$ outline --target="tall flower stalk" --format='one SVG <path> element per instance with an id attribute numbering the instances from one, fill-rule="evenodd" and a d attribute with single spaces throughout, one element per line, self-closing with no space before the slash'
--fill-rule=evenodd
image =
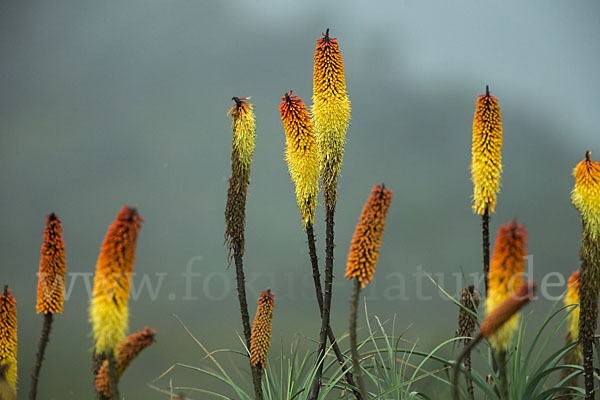
<path id="1" fill-rule="evenodd" d="M 93 296 L 90 306 L 90 320 L 93 326 L 94 348 L 94 371 L 96 375 L 104 360 L 108 360 L 108 366 L 112 383 L 112 398 L 118 397 L 118 391 L 116 380 L 115 362 L 118 354 L 118 347 L 125 337 L 128 327 L 128 302 L 133 271 L 137 238 L 143 219 L 134 207 L 124 206 L 117 215 L 115 221 L 110 226 L 104 239 L 96 266 L 96 271 L 94 281 Z M 99 398 L 103 398 L 103 394 L 98 392 Z"/>
<path id="2" fill-rule="evenodd" d="M 567 291 L 563 301 L 564 304 L 570 312 L 567 317 L 566 332 L 566 346 L 578 341 L 579 337 L 580 299 L 580 271 L 576 269 L 569 278 L 567 286 Z M 582 361 L 582 354 L 581 343 L 576 346 L 565 355 L 564 363 L 568 365 L 580 365 Z M 574 376 L 565 383 L 565 386 L 578 387 L 578 376 Z M 565 368 L 562 372 L 563 379 L 576 372 L 576 370 L 569 368 Z M 563 394 L 565 399 L 571 399 L 575 398 L 575 392 L 571 391 L 567 391 Z"/>
<path id="3" fill-rule="evenodd" d="M 37 297 L 36 312 L 44 314 L 44 321 L 38 345 L 38 349 L 31 377 L 31 385 L 29 395 L 30 400 L 36 400 L 39 375 L 46 347 L 48 343 L 54 314 L 60 314 L 63 310 L 66 269 L 65 247 L 62 236 L 62 223 L 55 213 L 47 215 L 41 254 L 38 277 Z"/>
<path id="4" fill-rule="evenodd" d="M 457 332 L 457 337 L 465 337 L 461 340 L 466 348 L 468 346 L 472 339 L 475 328 L 476 317 L 466 310 L 470 310 L 473 314 L 477 314 L 477 309 L 479 305 L 479 297 L 473 284 L 461 290 L 460 303 L 464 308 L 461 308 L 459 312 L 459 328 Z M 472 379 L 467 374 L 465 376 L 467 391 L 470 399 L 474 400 L 474 392 Z M 471 352 L 466 352 L 464 360 L 466 372 L 470 373 L 472 368 L 471 365 Z"/>
<path id="5" fill-rule="evenodd" d="M 489 276 L 489 289 L 485 304 L 487 315 L 491 315 L 506 299 L 511 297 L 521 285 L 525 264 L 527 231 L 523 225 L 519 225 L 516 219 L 509 223 L 502 225 L 498 232 L 493 254 Z M 503 323 L 501 327 L 494 330 L 494 334 L 489 338 L 495 353 L 498 365 L 500 393 L 503 400 L 508 397 L 508 387 L 506 365 L 506 353 L 511 339 L 518 327 L 519 314 L 515 313 L 510 319 Z"/>
<path id="6" fill-rule="evenodd" d="M 323 315 L 323 293 L 314 236 L 314 218 L 316 206 L 316 199 L 318 194 L 319 168 L 319 157 L 313 123 L 311 119 L 306 106 L 299 97 L 291 92 L 282 97 L 283 101 L 280 105 L 280 112 L 286 135 L 286 160 L 292 181 L 294 182 L 298 206 L 301 214 L 303 226 L 306 232 L 316 296 L 321 318 Z M 346 380 L 351 387 L 355 387 L 354 379 L 351 372 L 345 368 L 345 360 L 330 326 L 328 326 L 326 333 L 331 343 L 338 362 L 346 369 L 345 374 Z M 355 390 L 355 394 L 360 398 L 360 394 Z"/>
<path id="7" fill-rule="evenodd" d="M 594 336 L 597 323 L 598 307 L 598 292 L 600 288 L 600 164 L 591 160 L 591 154 L 588 150 L 583 161 L 579 162 L 573 172 L 575 179 L 575 185 L 571 195 L 572 202 L 581 215 L 582 227 L 582 234 L 580 254 L 581 271 L 580 290 L 580 313 L 579 324 L 580 340 L 582 344 L 585 387 L 585 399 L 594 399 L 594 377 L 593 354 Z"/>
<path id="8" fill-rule="evenodd" d="M 7 385 L 3 385 L 7 391 L 6 396 L 9 399 L 16 399 L 17 387 L 17 380 L 18 376 L 17 371 L 17 318 L 16 303 L 15 299 L 7 285 L 6 285 L 2 294 L 0 294 L 0 367 L 2 377 L 6 380 Z"/>
<path id="9" fill-rule="evenodd" d="M 318 38 L 314 57 L 313 80 L 313 100 L 312 113 L 318 147 L 321 179 L 323 187 L 326 216 L 326 247 L 324 292 L 321 329 L 319 338 L 318 367 L 311 391 L 311 399 L 316 399 L 319 393 L 326 346 L 327 333 L 330 322 L 330 316 L 333 281 L 334 237 L 334 220 L 337 198 L 337 181 L 342 166 L 344 146 L 350 119 L 351 107 L 346 91 L 346 86 L 343 61 L 337 40 L 329 36 L 329 28 L 324 35 Z"/>
<path id="10" fill-rule="evenodd" d="M 235 103 L 230 109 L 229 113 L 232 118 L 232 136 L 231 169 L 225 212 L 226 226 L 225 239 L 227 244 L 229 263 L 233 257 L 235 264 L 238 297 L 245 341 L 248 350 L 250 349 L 251 337 L 250 317 L 249 317 L 245 284 L 245 276 L 243 264 L 243 258 L 245 247 L 245 218 L 247 194 L 250 176 L 251 164 L 255 148 L 255 117 L 252 104 L 246 101 L 250 98 L 231 98 Z M 255 366 L 251 366 L 255 397 L 259 400 L 263 398 L 261 382 L 262 372 L 260 365 Z"/>
<path id="11" fill-rule="evenodd" d="M 361 376 L 358 350 L 357 345 L 357 326 L 358 304 L 360 289 L 372 280 L 375 268 L 379 255 L 379 251 L 385 227 L 386 217 L 391 203 L 393 192 L 386 189 L 384 185 L 376 185 L 372 190 L 370 196 L 364 206 L 353 236 L 348 257 L 345 279 L 354 279 L 354 284 L 351 301 L 350 316 L 350 345 L 354 370 L 360 391 L 364 398 L 367 394 Z"/>
<path id="12" fill-rule="evenodd" d="M 488 289 L 488 278 L 490 263 L 490 247 L 489 232 L 490 214 L 495 211 L 496 197 L 500 187 L 500 178 L 502 170 L 501 159 L 502 137 L 502 130 L 501 113 L 497 98 L 491 95 L 486 85 L 486 94 L 478 96 L 473 123 L 471 177 L 473 184 L 473 211 L 482 216 L 482 233 L 483 267 L 486 297 Z"/>

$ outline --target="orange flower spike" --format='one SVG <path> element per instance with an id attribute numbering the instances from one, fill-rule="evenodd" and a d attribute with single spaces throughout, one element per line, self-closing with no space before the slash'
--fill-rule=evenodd
<path id="1" fill-rule="evenodd" d="M 486 94 L 478 96 L 473 124 L 471 176 L 474 188 L 472 209 L 477 213 L 483 215 L 488 207 L 490 212 L 494 212 L 496 201 L 496 196 L 500 188 L 500 178 L 502 170 L 501 159 L 502 137 L 502 130 L 501 113 L 497 98 L 491 95 L 487 86 Z"/>
<path id="2" fill-rule="evenodd" d="M 4 375 L 8 384 L 12 391 L 16 393 L 17 375 L 17 325 L 16 302 L 8 286 L 4 286 L 4 294 L 0 294 L 0 369 L 4 369 Z"/>
<path id="3" fill-rule="evenodd" d="M 252 327 L 252 331 L 250 351 L 250 362 L 252 366 L 260 365 L 264 368 L 266 368 L 267 358 L 271 342 L 272 324 L 274 301 L 274 296 L 268 288 L 267 292 L 261 290 L 261 294 L 258 300 L 258 306 Z"/>
<path id="4" fill-rule="evenodd" d="M 62 313 L 63 310 L 66 268 L 65 248 L 62 236 L 62 227 L 60 219 L 53 212 L 47 216 L 44 234 L 44 239 L 41 250 L 41 258 L 39 268 L 38 280 L 36 312 L 46 314 L 50 313 L 55 314 Z"/>
<path id="5" fill-rule="evenodd" d="M 527 231 L 523 225 L 519 225 L 515 219 L 513 222 L 502 225 L 498 232 L 491 262 L 489 277 L 489 287 L 488 296 L 486 299 L 486 312 L 489 316 L 501 303 L 521 286 L 525 264 Z M 505 324 L 492 339 L 492 343 L 495 348 L 501 350 L 506 349 L 512 336 L 518 325 L 518 315 L 514 315 L 512 319 Z"/>
<path id="6" fill-rule="evenodd" d="M 364 206 L 353 236 L 347 263 L 347 267 L 345 275 L 346 279 L 351 279 L 355 277 L 360 281 L 363 288 L 372 280 L 374 271 L 379 255 L 379 251 L 385 227 L 386 218 L 392 198 L 393 192 L 387 189 L 382 185 L 375 185 L 368 200 Z"/>
<path id="7" fill-rule="evenodd" d="M 588 231 L 593 240 L 600 240 L 600 163 L 595 161 L 591 161 L 591 152 L 587 151 L 584 160 L 577 164 L 573 172 L 576 181 L 575 186 L 572 192 L 572 202 L 580 213 L 584 224 L 584 229 Z"/>
<path id="8" fill-rule="evenodd" d="M 132 361 L 146 348 L 155 342 L 156 331 L 146 326 L 142 331 L 129 335 L 120 345 L 118 349 L 118 356 L 115 362 L 115 368 L 117 380 L 119 380 Z M 108 361 L 105 360 L 99 371 L 95 381 L 95 385 L 98 392 L 102 392 L 109 399 L 112 391 L 110 380 L 108 365 Z"/>
<path id="9" fill-rule="evenodd" d="M 295 185 L 296 196 L 304 227 L 314 223 L 314 218 L 319 186 L 319 171 L 318 150 L 313 125 L 306 106 L 299 97 L 291 92 L 285 94 L 279 107 L 282 121 L 285 129 L 286 137 L 286 159 L 290 175 Z"/>
<path id="10" fill-rule="evenodd" d="M 503 328 L 505 324 L 510 322 L 525 305 L 534 299 L 537 287 L 537 283 L 525 282 L 518 289 L 503 300 L 494 310 L 494 311 L 488 314 L 480 326 L 480 331 L 483 336 L 489 339 L 493 339 Z"/>
<path id="11" fill-rule="evenodd" d="M 127 305 L 129 297 L 131 278 L 133 271 L 137 238 L 143 220 L 135 208 L 124 206 L 119 213 L 113 223 L 109 228 L 102 245 L 96 268 L 93 293 L 90 310 L 90 320 L 93 326 L 94 337 L 97 354 L 106 354 L 111 351 L 115 351 L 124 338 L 128 325 L 128 309 Z"/>

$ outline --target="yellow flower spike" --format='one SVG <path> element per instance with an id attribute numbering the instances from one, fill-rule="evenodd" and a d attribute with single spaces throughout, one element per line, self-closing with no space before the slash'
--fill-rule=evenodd
<path id="1" fill-rule="evenodd" d="M 337 40 L 329 37 L 329 28 L 318 40 L 314 57 L 313 86 L 313 101 L 312 112 L 316 136 L 319 147 L 320 166 L 326 206 L 330 208 L 335 208 L 337 179 L 342 165 L 345 139 L 351 115 L 351 104 L 347 96 L 343 61 Z"/>
<path id="2" fill-rule="evenodd" d="M 490 315 L 503 301 L 517 291 L 521 285 L 525 264 L 527 231 L 524 226 L 519 224 L 515 221 L 502 225 L 498 232 L 491 262 L 489 277 L 489 289 L 485 304 L 486 308 L 486 314 Z M 506 351 L 513 334 L 518 326 L 519 313 L 517 313 L 501 326 L 491 338 L 492 345 L 496 351 Z"/>
<path id="3" fill-rule="evenodd" d="M 286 137 L 286 159 L 290 175 L 295 185 L 297 203 L 301 214 L 304 227 L 314 224 L 315 209 L 317 201 L 319 172 L 318 150 L 312 122 L 306 106 L 299 97 L 291 92 L 285 94 L 279 107 L 282 121 L 285 129 Z"/>
<path id="4" fill-rule="evenodd" d="M 350 279 L 356 277 L 364 288 L 372 279 L 379 254 L 379 250 L 384 232 L 386 218 L 392 198 L 393 192 L 387 189 L 382 185 L 375 185 L 368 200 L 364 206 L 353 236 L 347 263 L 345 278 Z"/>
<path id="5" fill-rule="evenodd" d="M 272 294 L 270 288 L 266 292 L 261 290 L 261 294 L 258 300 L 258 306 L 252 328 L 252 333 L 250 351 L 250 362 L 252 366 L 260 365 L 264 368 L 266 368 L 267 358 L 270 346 L 271 338 L 274 301 L 274 295 Z"/>
<path id="6" fill-rule="evenodd" d="M 90 320 L 93 326 L 96 355 L 107 355 L 116 351 L 117 347 L 123 340 L 128 327 L 128 302 L 135 255 L 135 250 L 138 232 L 141 228 L 142 217 L 138 215 L 137 209 L 124 205 L 106 234 L 96 266 L 96 272 L 94 280 L 93 297 L 90 308 Z"/>
<path id="7" fill-rule="evenodd" d="M 240 98 L 234 97 L 231 99 L 236 102 L 230 109 L 228 115 L 232 115 L 232 134 L 233 138 L 232 145 L 232 161 L 234 152 L 240 163 L 240 168 L 244 171 L 249 171 L 255 148 L 255 133 L 256 127 L 254 109 L 254 105 L 246 101 L 251 97 Z"/>
<path id="8" fill-rule="evenodd" d="M 235 102 L 228 113 L 232 116 L 232 149 L 231 156 L 232 170 L 229 185 L 225 212 L 226 224 L 226 231 L 225 236 L 228 249 L 228 256 L 230 261 L 237 248 L 238 254 L 243 255 L 245 242 L 244 235 L 246 200 L 250 174 L 250 169 L 255 147 L 255 116 L 253 112 L 253 105 L 247 102 L 248 98 L 242 98 L 232 97 Z"/>
<path id="9" fill-rule="evenodd" d="M 17 325 L 16 302 L 8 286 L 4 286 L 4 294 L 0 294 L 0 369 L 3 370 L 3 374 L 10 388 L 11 392 L 16 393 L 17 377 Z"/>
<path id="10" fill-rule="evenodd" d="M 600 162 L 591 161 L 591 152 L 587 151 L 585 157 L 585 159 L 578 163 L 573 172 L 576 180 L 575 186 L 572 192 L 572 201 L 575 206 L 581 215 L 585 231 L 586 229 L 594 240 L 600 240 Z"/>
<path id="11" fill-rule="evenodd" d="M 65 249 L 62 234 L 62 227 L 60 219 L 53 213 L 47 216 L 44 238 L 41 250 L 41 258 L 39 266 L 36 313 L 53 314 L 62 313 L 63 309 L 66 268 Z"/>
<path id="12" fill-rule="evenodd" d="M 471 171 L 472 180 L 474 188 L 472 209 L 477 213 L 483 215 L 488 207 L 490 212 L 495 212 L 496 196 L 500 188 L 500 178 L 502 170 L 501 160 L 502 132 L 501 111 L 496 98 L 489 93 L 489 89 L 486 85 L 486 94 L 478 96 L 473 124 L 472 156 Z"/>

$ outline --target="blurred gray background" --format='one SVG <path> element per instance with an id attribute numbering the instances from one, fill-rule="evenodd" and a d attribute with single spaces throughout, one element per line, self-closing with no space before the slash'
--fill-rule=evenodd
<path id="1" fill-rule="evenodd" d="M 258 291 L 270 286 L 276 295 L 272 362 L 277 362 L 281 337 L 288 343 L 296 332 L 314 340 L 319 330 L 305 239 L 283 155 L 284 134 L 277 107 L 284 92 L 292 88 L 310 105 L 315 40 L 328 27 L 340 43 L 353 110 L 341 179 L 336 226 L 336 281 L 331 322 L 338 333 L 346 331 L 350 283 L 343 278 L 345 259 L 356 220 L 373 184 L 383 182 L 395 192 L 374 281 L 365 292 L 370 312 L 386 319 L 397 314 L 400 327 L 412 326 L 406 335 L 425 349 L 454 334 L 457 310 L 424 278 L 419 301 L 417 270 L 437 273 L 452 295 L 464 284 L 454 276 L 462 267 L 467 275 L 481 270 L 480 218 L 472 214 L 470 173 L 471 129 L 475 100 L 488 84 L 501 103 L 504 127 L 502 188 L 491 224 L 494 238 L 499 225 L 516 217 L 527 225 L 535 280 L 554 270 L 567 277 L 578 265 L 579 217 L 570 202 L 571 170 L 589 148 L 600 158 L 598 52 L 600 6 L 595 1 L 386 1 L 370 2 L 272 1 L 17 1 L 1 0 L 0 5 L 0 175 L 2 222 L 0 241 L 2 284 L 9 284 L 18 300 L 20 398 L 25 398 L 42 318 L 34 313 L 38 263 L 46 213 L 56 212 L 63 221 L 69 273 L 78 273 L 63 315 L 57 316 L 41 378 L 40 399 L 91 399 L 91 328 L 87 320 L 88 298 L 83 275 L 92 273 L 106 229 L 123 203 L 137 206 L 145 221 L 138 242 L 135 287 L 146 273 L 153 288 L 163 279 L 154 300 L 146 288 L 130 304 L 132 332 L 150 326 L 159 331 L 157 340 L 124 375 L 120 390 L 129 398 L 166 398 L 145 385 L 175 362 L 207 366 L 204 355 L 171 314 L 178 314 L 207 348 L 242 348 L 236 333 L 241 331 L 233 268 L 227 270 L 223 214 L 230 163 L 231 131 L 227 114 L 233 96 L 252 96 L 257 118 L 256 148 L 248 200 L 246 258 L 250 312 L 253 316 Z M 221 388 L 212 378 L 177 371 L 169 375 L 175 383 L 213 389 Z M 323 260 L 324 215 L 319 207 L 316 244 Z M 545 315 L 551 303 L 543 299 L 531 308 Z M 188 287 L 184 276 L 188 264 L 196 274 Z M 224 357 L 225 365 L 240 364 L 234 357 Z M 564 288 L 553 287 L 548 294 L 558 296 Z M 157 384 L 168 386 L 168 376 Z"/>

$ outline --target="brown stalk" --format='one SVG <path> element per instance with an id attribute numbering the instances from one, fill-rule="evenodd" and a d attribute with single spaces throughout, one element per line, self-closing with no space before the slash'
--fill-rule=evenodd
<path id="1" fill-rule="evenodd" d="M 53 313 L 45 313 L 44 316 L 44 320 L 42 330 L 39 339 L 38 345 L 38 349 L 34 366 L 33 371 L 31 375 L 31 386 L 29 394 L 29 400 L 35 400 L 37 396 L 37 388 L 39 377 L 39 375 L 44 357 L 46 347 L 49 341 L 49 337 L 53 320 Z"/>
<path id="2" fill-rule="evenodd" d="M 488 280 L 490 265 L 490 241 L 489 226 L 490 220 L 489 207 L 486 207 L 483 215 L 482 216 L 482 239 L 483 261 L 484 282 L 485 286 L 485 295 L 487 298 L 489 285 L 488 284 Z"/>
<path id="3" fill-rule="evenodd" d="M 330 314 L 332 294 L 333 272 L 334 250 L 334 224 L 335 206 L 331 206 L 327 198 L 325 199 L 326 217 L 326 247 L 325 270 L 325 286 L 322 316 L 322 321 L 320 334 L 318 355 L 317 362 L 317 371 L 312 384 L 310 400 L 316 400 L 320 390 L 327 338 L 327 332 L 330 321 Z"/>
<path id="4" fill-rule="evenodd" d="M 316 295 L 321 317 L 323 313 L 323 293 L 321 283 L 320 273 L 316 248 L 313 225 L 309 224 L 306 229 L 309 249 L 309 254 L 311 262 Z M 356 386 L 352 372 L 349 369 L 345 364 L 344 356 L 340 350 L 336 339 L 330 325 L 327 328 L 327 335 L 332 346 L 333 351 L 339 363 L 343 368 L 346 381 L 351 387 L 356 399 L 362 400 L 362 396 L 360 392 L 356 390 Z"/>

